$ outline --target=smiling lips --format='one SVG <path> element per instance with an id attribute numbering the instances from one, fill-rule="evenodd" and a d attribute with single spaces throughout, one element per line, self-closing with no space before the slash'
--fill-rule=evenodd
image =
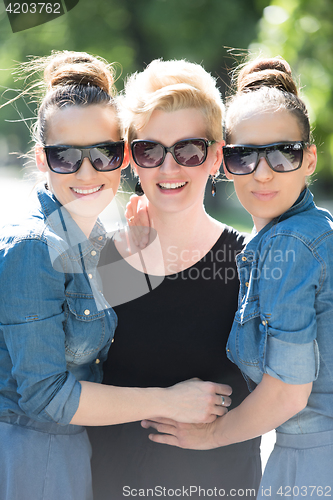
<path id="1" fill-rule="evenodd" d="M 156 184 L 163 190 L 173 190 L 178 189 L 183 187 L 188 183 L 186 182 L 172 182 L 174 183 L 168 182 L 163 182 Z"/>
<path id="2" fill-rule="evenodd" d="M 84 189 L 80 188 L 76 188 L 72 187 L 71 189 L 76 193 L 82 195 L 87 195 L 95 193 L 99 191 L 104 186 L 102 185 L 101 185 L 94 188 Z"/>

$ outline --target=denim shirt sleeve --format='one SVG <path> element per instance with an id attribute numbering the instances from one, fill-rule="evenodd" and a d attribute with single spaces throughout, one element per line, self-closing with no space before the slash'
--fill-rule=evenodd
<path id="1" fill-rule="evenodd" d="M 50 421 L 65 425 L 70 422 L 78 407 L 81 389 L 81 385 L 66 368 L 65 349 L 65 335 L 63 327 L 64 316 L 63 307 L 65 296 L 65 274 L 54 269 L 50 262 L 47 243 L 39 239 L 27 239 L 16 243 L 2 251 L 0 262 L 0 280 L 2 285 L 0 292 L 0 329 L 2 330 L 5 347 L 8 351 L 12 366 L 12 383 L 17 385 L 18 405 L 26 415 L 39 421 Z"/>
<path id="2" fill-rule="evenodd" d="M 261 253 L 265 256 L 262 262 L 259 284 L 261 323 L 259 328 L 266 341 L 261 343 L 263 366 L 264 372 L 287 383 L 294 384 L 305 384 L 313 381 L 318 377 L 319 363 L 319 353 L 316 339 L 317 329 L 315 304 L 316 296 L 322 280 L 324 264 L 311 248 L 295 236 L 283 234 L 269 238 Z"/>

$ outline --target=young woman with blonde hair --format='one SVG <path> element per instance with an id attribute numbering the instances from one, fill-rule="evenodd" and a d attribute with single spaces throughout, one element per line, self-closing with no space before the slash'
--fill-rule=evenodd
<path id="1" fill-rule="evenodd" d="M 144 192 L 149 202 L 148 213 L 152 226 L 158 235 L 163 257 L 163 265 L 157 260 L 151 244 L 142 253 L 145 262 L 149 262 L 149 279 L 164 273 L 166 277 L 162 284 L 148 294 L 130 302 L 114 307 L 119 319 L 119 326 L 104 369 L 104 383 L 126 386 L 167 386 L 190 377 L 229 384 L 232 388 L 232 407 L 237 406 L 249 393 L 239 369 L 226 358 L 225 347 L 237 305 L 238 282 L 234 257 L 243 248 L 244 237 L 235 230 L 211 218 L 205 211 L 203 200 L 207 181 L 212 183 L 213 194 L 222 156 L 222 130 L 223 104 L 214 78 L 199 65 L 183 61 L 167 61 L 155 60 L 145 70 L 130 77 L 120 102 L 120 115 L 131 149 L 131 165 L 139 177 L 137 189 Z M 198 498 L 204 495 L 241 497 L 246 489 L 257 490 L 261 471 L 258 439 L 210 451 L 179 450 L 148 441 L 148 432 L 137 423 L 89 429 L 93 450 L 92 466 L 95 500 L 117 499 L 132 495 L 158 497 L 162 495 Z M 136 249 L 135 242 L 120 237 L 110 242 L 103 251 L 106 260 L 126 259 L 128 275 L 134 278 L 141 273 L 138 260 L 133 259 Z M 230 398 L 223 396 L 222 405 L 230 405 Z M 111 282 L 111 277 L 104 276 L 105 280 Z"/>

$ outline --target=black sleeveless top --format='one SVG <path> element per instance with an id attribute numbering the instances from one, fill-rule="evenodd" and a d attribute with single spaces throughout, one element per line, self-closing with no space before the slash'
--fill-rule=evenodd
<path id="1" fill-rule="evenodd" d="M 238 368 L 227 359 L 225 351 L 226 343 L 237 307 L 238 283 L 235 256 L 243 248 L 244 240 L 242 235 L 230 227 L 226 227 L 212 248 L 201 260 L 182 272 L 167 277 L 148 293 L 133 300 L 114 307 L 118 317 L 118 327 L 105 364 L 103 383 L 120 386 L 153 387 L 166 387 L 193 377 L 228 384 L 233 388 L 232 407 L 237 406 L 248 394 L 247 386 Z M 259 439 L 207 451 L 186 450 L 150 442 L 147 436 L 152 430 L 143 429 L 138 422 L 129 424 L 88 429 L 93 448 L 93 468 L 94 500 L 117 500 L 125 497 L 129 487 L 147 495 L 147 489 L 152 498 L 161 496 L 158 486 L 171 489 L 197 487 L 199 499 L 199 487 L 209 489 L 224 488 L 227 494 L 230 489 L 257 488 L 260 478 Z M 114 244 L 111 239 L 100 259 L 104 263 L 120 259 Z M 137 274 L 142 274 L 123 261 L 123 274 L 127 286 L 137 281 Z M 108 300 L 107 290 L 115 286 L 115 282 L 110 286 L 111 275 L 102 272 L 106 299 Z M 192 498 L 196 498 L 196 491 L 191 489 Z"/>

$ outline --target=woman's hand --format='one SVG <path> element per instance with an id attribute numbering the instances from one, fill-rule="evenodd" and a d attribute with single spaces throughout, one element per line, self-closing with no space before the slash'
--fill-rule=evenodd
<path id="1" fill-rule="evenodd" d="M 214 421 L 216 417 L 224 415 L 227 411 L 226 407 L 230 406 L 231 402 L 230 396 L 232 392 L 231 386 L 209 382 L 204 382 L 196 378 L 183 382 L 179 383 L 169 388 L 165 389 L 165 403 L 170 407 L 167 407 L 167 414 L 164 413 L 165 416 L 179 422 L 196 423 L 209 423 Z"/>
<path id="2" fill-rule="evenodd" d="M 160 418 L 146 419 L 142 421 L 142 426 L 146 428 L 152 427 L 162 434 L 152 434 L 148 437 L 153 441 L 185 448 L 198 449 L 209 449 L 228 445 L 257 437 L 279 426 L 305 407 L 312 388 L 312 383 L 297 385 L 288 384 L 265 373 L 262 380 L 255 389 L 240 405 L 229 412 L 222 418 L 217 418 L 206 425 L 181 424 L 168 419 Z"/>
<path id="3" fill-rule="evenodd" d="M 149 439 L 154 442 L 176 446 L 181 448 L 203 450 L 215 448 L 219 446 L 219 445 L 215 439 L 215 432 L 218 419 L 213 422 L 205 424 L 192 424 L 182 423 L 169 419 L 160 418 L 152 420 L 145 420 L 141 422 L 142 427 L 147 428 L 155 428 L 159 433 L 149 434 Z M 228 412 L 226 408 L 224 412 Z"/>
<path id="4" fill-rule="evenodd" d="M 132 195 L 129 202 L 127 203 L 125 212 L 125 216 L 131 229 L 131 235 L 133 238 L 134 242 L 139 248 L 143 249 L 147 246 L 149 239 L 150 226 L 150 222 L 148 212 L 148 207 L 149 203 L 146 196 L 142 196 Z"/>

